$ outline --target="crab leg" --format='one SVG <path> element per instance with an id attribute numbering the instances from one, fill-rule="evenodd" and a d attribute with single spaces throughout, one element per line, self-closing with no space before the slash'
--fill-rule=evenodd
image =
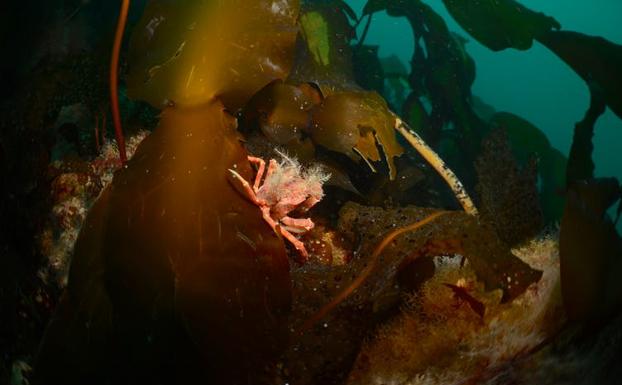
<path id="1" fill-rule="evenodd" d="M 257 172 L 253 186 L 253 189 L 256 193 L 259 188 L 259 186 L 265 170 L 265 162 L 263 159 L 256 157 L 252 156 L 248 156 L 249 163 L 250 162 L 254 164 L 257 164 L 258 168 Z"/>
<path id="2" fill-rule="evenodd" d="M 298 232 L 302 233 L 306 232 L 310 230 L 315 226 L 311 219 L 307 218 L 292 218 L 288 216 L 284 216 L 286 217 L 281 218 L 280 222 L 284 225 L 287 230 L 291 232 Z"/>
<path id="3" fill-rule="evenodd" d="M 308 258 L 308 253 L 303 243 L 299 240 L 291 233 L 283 227 L 279 227 L 281 235 L 291 243 L 299 252 L 302 258 L 302 262 L 305 262 Z"/>
<path id="4" fill-rule="evenodd" d="M 302 258 L 302 262 L 305 262 L 308 258 L 308 253 L 303 243 L 299 240 L 291 233 L 284 227 L 279 225 L 278 223 L 274 221 L 270 214 L 270 207 L 262 207 L 261 209 L 263 218 L 273 229 L 273 230 L 279 234 L 293 245 L 297 249 L 300 254 Z"/>
<path id="5" fill-rule="evenodd" d="M 270 226 L 275 232 L 278 232 L 277 227 L 278 227 L 278 223 L 271 217 L 270 208 L 265 206 L 261 206 L 260 209 L 262 213 L 263 218 Z"/>
<path id="6" fill-rule="evenodd" d="M 268 167 L 266 173 L 265 180 L 268 180 L 277 168 L 277 162 L 273 159 L 271 159 L 268 165 Z"/>
<path id="7" fill-rule="evenodd" d="M 255 205 L 261 206 L 261 202 L 258 199 L 251 185 L 236 171 L 232 169 L 227 170 L 230 172 L 232 177 L 240 182 L 247 198 L 251 200 Z"/>

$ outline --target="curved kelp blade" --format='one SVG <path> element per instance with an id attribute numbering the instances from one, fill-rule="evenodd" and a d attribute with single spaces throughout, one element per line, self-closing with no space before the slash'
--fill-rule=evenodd
<path id="1" fill-rule="evenodd" d="M 539 41 L 552 51 L 571 67 L 579 76 L 587 82 L 590 88 L 595 87 L 601 91 L 607 104 L 618 117 L 622 118 L 622 46 L 602 38 L 569 31 L 551 31 L 539 37 Z"/>
<path id="2" fill-rule="evenodd" d="M 321 104 L 313 110 L 312 119 L 311 136 L 314 142 L 328 149 L 345 154 L 354 159 L 361 157 L 373 168 L 372 162 L 377 162 L 381 160 L 381 151 L 387 163 L 391 180 L 395 177 L 396 171 L 393 158 L 402 154 L 404 150 L 397 141 L 394 128 L 395 118 L 382 97 L 374 92 L 353 91 L 334 94 L 324 99 Z"/>
<path id="3" fill-rule="evenodd" d="M 553 18 L 538 12 L 533 11 L 514 0 L 442 0 L 447 9 L 454 19 L 472 36 L 482 44 L 494 51 L 498 51 L 509 48 L 524 50 L 531 48 L 534 39 L 553 29 L 560 29 L 561 25 Z"/>
<path id="4" fill-rule="evenodd" d="M 497 234 L 491 225 L 480 221 L 477 217 L 460 211 L 450 211 L 418 230 L 404 233 L 395 239 L 382 253 L 382 267 L 377 270 L 378 275 L 383 271 L 394 275 L 411 263 L 422 258 L 444 255 L 460 255 L 466 258 L 478 277 L 485 285 L 486 290 L 502 290 L 501 302 L 511 301 L 524 293 L 527 288 L 541 278 L 542 272 L 531 267 L 513 254 L 507 245 L 498 238 Z M 367 207 L 349 202 L 340 211 L 340 230 L 361 240 L 360 255 L 367 255 L 387 234 L 425 218 L 438 210 L 410 206 L 387 210 L 377 207 Z M 387 276 L 377 283 L 388 286 L 395 285 Z M 351 263 L 367 265 L 369 261 L 362 258 Z M 363 285 L 360 290 L 378 290 L 371 284 L 368 288 Z"/>
<path id="5" fill-rule="evenodd" d="M 117 172 L 111 184 L 89 215 L 77 243 L 68 284 L 69 308 L 75 312 L 70 319 L 79 319 L 76 336 L 89 339 L 80 343 L 86 349 L 61 362 L 60 368 L 86 359 L 95 368 L 106 368 L 105 376 L 112 384 L 124 373 L 134 373 L 140 380 L 152 378 L 154 383 L 160 381 L 160 376 L 180 376 L 165 382 L 172 383 L 185 378 L 194 383 L 245 383 L 249 376 L 262 383 L 262 372 L 273 365 L 281 349 L 285 346 L 286 320 L 291 301 L 291 285 L 288 261 L 283 242 L 264 221 L 258 208 L 241 194 L 228 179 L 228 169 L 233 168 L 245 178 L 252 178 L 252 172 L 235 127 L 235 120 L 227 114 L 219 102 L 197 108 L 163 110 L 159 127 L 143 142 L 125 168 Z M 100 315 L 110 317 L 110 327 L 88 328 L 103 324 Z M 106 305 L 96 312 L 90 311 L 100 304 Z M 59 363 L 51 353 L 48 360 Z M 91 344 L 93 339 L 102 343 Z"/>
<path id="6" fill-rule="evenodd" d="M 353 48 L 353 53 L 352 57 L 353 63 L 354 76 L 356 83 L 365 89 L 372 90 L 384 95 L 385 93 L 385 78 L 386 78 L 381 61 L 378 55 L 380 46 L 376 45 L 358 45 Z"/>
<path id="7" fill-rule="evenodd" d="M 280 81 L 274 81 L 254 95 L 244 109 L 243 114 L 245 125 L 256 124 L 269 141 L 281 145 L 286 145 L 292 141 L 299 142 L 302 138 L 302 134 L 310 128 L 310 110 L 321 101 L 321 95 L 315 88 L 305 82 L 299 86 L 284 83 Z"/>
<path id="8" fill-rule="evenodd" d="M 240 108 L 248 98 L 272 80 L 287 78 L 293 61 L 293 54 L 298 28 L 296 24 L 299 8 L 299 0 L 285 0 L 276 2 L 251 0 L 234 0 L 220 1 L 188 0 L 177 2 L 162 0 L 156 0 L 150 2 L 132 35 L 130 46 L 128 92 L 131 97 L 144 100 L 157 107 L 173 103 L 179 105 L 198 105 L 216 97 L 220 98 L 228 109 Z"/>
<path id="9" fill-rule="evenodd" d="M 364 9 L 364 15 L 384 10 L 391 16 L 407 18 L 412 28 L 415 39 L 415 47 L 412 62 L 413 70 L 409 79 L 413 92 L 408 106 L 415 106 L 413 98 L 426 98 L 431 104 L 430 120 L 422 132 L 424 139 L 436 148 L 441 140 L 443 126 L 452 121 L 457 126 L 463 153 L 467 154 L 468 161 L 462 161 L 462 165 L 471 163 L 479 151 L 479 144 L 488 129 L 470 108 L 471 88 L 476 75 L 475 62 L 465 49 L 466 39 L 456 34 L 450 32 L 443 18 L 429 6 L 419 0 L 399 0 L 395 1 L 379 0 L 369 0 Z M 413 120 L 412 125 L 415 130 L 420 128 Z"/>
<path id="10" fill-rule="evenodd" d="M 566 207 L 560 229 L 560 262 L 561 286 L 564 306 L 569 320 L 576 321 L 601 322 L 622 310 L 622 285 L 620 279 L 622 272 L 622 241 L 607 213 L 607 209 L 620 199 L 621 190 L 618 181 L 612 178 L 573 182 L 569 187 Z"/>
<path id="11" fill-rule="evenodd" d="M 580 180 L 588 180 L 594 178 L 594 173 L 595 165 L 592 158 L 593 152 L 593 143 L 594 129 L 597 121 L 605 111 L 606 105 L 601 90 L 594 87 L 590 87 L 590 105 L 582 121 L 578 122 L 575 126 L 572 145 L 570 151 L 566 176 L 567 185 Z"/>

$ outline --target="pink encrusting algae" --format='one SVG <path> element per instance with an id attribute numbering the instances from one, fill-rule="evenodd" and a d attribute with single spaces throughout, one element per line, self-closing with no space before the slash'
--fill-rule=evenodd
<path id="1" fill-rule="evenodd" d="M 50 169 L 59 173 L 52 182 L 51 197 L 53 205 L 49 220 L 40 237 L 40 243 L 43 255 L 48 258 L 48 266 L 38 274 L 46 280 L 50 274 L 62 288 L 66 285 L 69 265 L 76 240 L 89 209 L 102 191 L 111 183 L 114 173 L 121 165 L 119 158 L 119 150 L 116 142 L 108 141 L 102 146 L 99 156 L 93 160 L 77 167 L 73 166 L 70 161 L 58 160 L 50 163 Z M 129 158 L 131 158 L 139 144 L 149 135 L 149 131 L 140 131 L 128 138 L 126 150 Z"/>

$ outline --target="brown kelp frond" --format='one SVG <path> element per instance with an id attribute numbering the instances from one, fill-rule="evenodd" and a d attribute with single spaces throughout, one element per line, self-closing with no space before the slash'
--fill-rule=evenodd
<path id="1" fill-rule="evenodd" d="M 524 50 L 531 48 L 534 40 L 551 30 L 558 30 L 562 27 L 557 20 L 540 12 L 533 11 L 514 0 L 503 0 L 492 2 L 473 0 L 442 0 L 447 9 L 454 19 L 472 36 L 485 46 L 494 51 L 498 51 L 509 48 Z"/>
<path id="2" fill-rule="evenodd" d="M 618 117 L 622 118 L 622 70 L 622 45 L 614 43 L 601 37 L 588 35 L 571 31 L 549 31 L 538 38 L 538 41 L 547 47 L 569 66 L 592 88 L 600 89 L 602 96 L 609 107 Z"/>
<path id="3" fill-rule="evenodd" d="M 561 271 L 561 284 L 564 307 L 570 321 L 600 323 L 619 313 L 622 308 L 622 286 L 619 281 L 622 273 L 622 240 L 607 213 L 608 209 L 618 201 L 622 190 L 618 181 L 614 177 L 582 181 L 574 181 L 568 188 L 565 210 L 561 223 L 559 244 Z"/>
<path id="4" fill-rule="evenodd" d="M 329 303 L 324 306 L 314 315 L 301 326 L 300 333 L 303 333 L 308 330 L 316 323 L 322 319 L 325 315 L 341 303 L 362 285 L 377 267 L 379 257 L 384 249 L 397 237 L 404 233 L 414 231 L 430 223 L 439 217 L 449 212 L 441 211 L 432 214 L 417 222 L 394 230 L 387 234 L 378 245 L 370 257 L 368 266 L 363 270 L 355 280 L 342 291 Z"/>
<path id="5" fill-rule="evenodd" d="M 393 127 L 393 114 L 389 109 L 385 100 L 378 93 L 356 90 L 331 94 L 312 110 L 312 118 L 311 137 L 314 142 L 331 150 L 345 154 L 354 159 L 362 159 L 374 170 L 373 162 L 381 161 L 383 157 L 387 164 L 390 179 L 394 179 L 396 174 L 396 168 L 394 164 L 394 158 L 402 154 L 404 150 L 398 142 Z"/>
<path id="6" fill-rule="evenodd" d="M 510 362 L 509 370 L 516 371 L 516 362 L 556 333 L 563 324 L 559 286 L 559 264 L 556 238 L 547 238 L 533 240 L 519 249 L 512 250 L 517 256 L 544 272 L 542 279 L 522 296 L 507 304 L 499 304 L 498 296 L 485 290 L 469 266 L 461 266 L 458 260 L 442 257 L 434 258 L 436 273 L 417 293 L 412 295 L 398 316 L 380 326 L 376 333 L 365 342 L 350 373 L 348 385 L 376 383 L 443 384 L 474 384 L 489 383 L 485 379 L 499 374 L 502 366 Z M 446 286 L 447 281 L 464 289 L 485 306 L 484 318 L 477 315 L 465 300 L 457 299 L 454 290 Z M 534 370 L 542 356 L 537 356 L 525 370 Z M 562 363 L 556 359 L 552 368 Z"/>
<path id="7" fill-rule="evenodd" d="M 255 93 L 275 79 L 285 79 L 290 72 L 298 29 L 296 22 L 300 8 L 299 0 L 266 1 L 244 0 L 212 1 L 190 0 L 183 3 L 165 0 L 152 0 L 148 4 L 139 23 L 134 30 L 130 43 L 128 83 L 128 94 L 132 97 L 146 101 L 158 109 L 169 104 L 192 106 L 203 104 L 214 98 L 219 98 L 228 109 L 235 110 L 243 106 Z"/>

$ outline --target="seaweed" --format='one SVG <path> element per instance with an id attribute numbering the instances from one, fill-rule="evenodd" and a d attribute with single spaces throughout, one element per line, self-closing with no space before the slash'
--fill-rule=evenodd
<path id="1" fill-rule="evenodd" d="M 591 88 L 591 95 L 590 105 L 583 120 L 577 123 L 575 126 L 574 134 L 569 156 L 566 177 L 567 184 L 571 185 L 575 182 L 593 178 L 594 170 L 595 166 L 592 159 L 593 146 L 592 141 L 594 133 L 594 126 L 599 117 L 605 112 L 606 106 L 601 93 L 598 90 Z"/>
<path id="2" fill-rule="evenodd" d="M 480 201 L 480 210 L 482 220 L 492 223 L 499 237 L 510 246 L 515 246 L 536 236 L 542 230 L 543 218 L 537 191 L 537 164 L 533 157 L 522 170 L 517 164 L 509 147 L 507 135 L 504 129 L 492 130 L 488 138 L 484 140 L 482 153 L 476 163 L 478 178 L 477 190 Z"/>
<path id="3" fill-rule="evenodd" d="M 243 128 L 247 129 L 256 124 L 264 136 L 272 143 L 288 147 L 301 144 L 306 139 L 302 136 L 310 130 L 311 110 L 321 102 L 321 94 L 307 82 L 298 86 L 285 83 L 280 80 L 276 80 L 257 92 L 245 106 L 242 114 Z"/>
<path id="4" fill-rule="evenodd" d="M 341 92 L 326 97 L 318 107 L 313 110 L 312 115 L 313 124 L 311 131 L 311 136 L 315 142 L 329 149 L 343 153 L 353 158 L 357 158 L 357 154 L 367 162 L 370 168 L 374 169 L 372 162 L 381 161 L 381 156 L 377 148 L 381 148 L 388 166 L 390 179 L 394 179 L 396 174 L 393 158 L 402 154 L 403 150 L 395 136 L 394 125 L 394 118 L 384 100 L 376 92 Z"/>
<path id="5" fill-rule="evenodd" d="M 561 285 L 564 305 L 568 318 L 574 322 L 585 322 L 599 327 L 622 310 L 622 286 L 618 280 L 622 269 L 622 239 L 617 232 L 613 223 L 605 211 L 621 198 L 621 189 L 618 181 L 613 178 L 573 181 L 569 186 L 564 214 L 561 224 L 559 244 L 560 252 Z"/>
<path id="6" fill-rule="evenodd" d="M 561 25 L 552 17 L 530 10 L 514 0 L 492 2 L 488 1 L 443 1 L 452 16 L 470 35 L 493 51 L 511 48 L 527 51 L 537 41 L 544 45 L 566 62 L 588 85 L 594 100 L 584 122 L 578 123 L 569 165 L 562 153 L 551 147 L 543 133 L 536 127 L 514 115 L 503 113 L 484 120 L 474 111 L 474 100 L 470 91 L 475 75 L 475 65 L 465 49 L 466 40 L 450 32 L 443 19 L 421 0 L 368 0 L 362 13 L 367 16 L 384 9 L 391 16 L 408 18 L 415 36 L 415 46 L 410 77 L 411 93 L 403 104 L 403 117 L 455 169 L 469 191 L 476 185 L 476 170 L 470 167 L 480 154 L 482 141 L 491 129 L 503 125 L 508 131 L 512 148 L 520 163 L 525 165 L 529 154 L 538 156 L 538 172 L 543 182 L 540 188 L 540 199 L 547 223 L 552 223 L 560 219 L 563 211 L 563 200 L 560 193 L 568 183 L 588 173 L 593 166 L 587 160 L 591 151 L 591 129 L 602 108 L 600 99 L 619 116 L 619 91 L 622 87 L 620 76 L 620 46 L 604 39 L 561 29 Z"/>
<path id="7" fill-rule="evenodd" d="M 491 127 L 505 130 L 507 134 L 513 155 L 520 166 L 525 167 L 529 166 L 531 160 L 535 160 L 537 164 L 537 172 L 540 182 L 539 196 L 540 204 L 546 223 L 554 223 L 561 218 L 564 207 L 564 200 L 561 194 L 566 185 L 566 172 L 572 168 L 568 166 L 568 160 L 561 152 L 553 147 L 544 133 L 538 128 L 523 118 L 507 112 L 496 112 L 490 119 Z"/>
<path id="8" fill-rule="evenodd" d="M 518 296 L 531 284 L 539 279 L 541 273 L 532 269 L 512 255 L 508 247 L 498 237 L 490 225 L 480 222 L 474 217 L 463 212 L 448 212 L 432 222 L 424 230 L 412 232 L 403 232 L 403 236 L 390 243 L 382 255 L 385 270 L 394 263 L 405 267 L 412 261 L 427 256 L 459 254 L 467 259 L 488 290 L 501 289 L 503 293 L 503 302 L 510 301 Z M 408 226 L 415 218 L 424 218 L 433 212 L 429 209 L 407 207 L 390 210 L 386 210 L 349 203 L 344 206 L 340 213 L 339 230 L 353 239 L 360 239 L 363 254 L 380 240 L 392 233 L 386 229 L 398 229 Z M 367 260 L 360 262 L 367 264 Z"/>
<path id="9" fill-rule="evenodd" d="M 541 272 L 530 267 L 512 254 L 491 228 L 480 225 L 473 216 L 462 212 L 445 212 L 435 209 L 410 206 L 401 208 L 385 209 L 348 202 L 340 210 L 336 232 L 357 251 L 348 263 L 332 265 L 311 262 L 292 270 L 293 294 L 293 306 L 290 318 L 291 342 L 282 359 L 287 372 L 283 374 L 283 381 L 300 384 L 312 384 L 317 383 L 336 384 L 343 382 L 365 340 L 375 329 L 400 313 L 406 295 L 411 294 L 434 275 L 434 263 L 430 264 L 432 256 L 460 254 L 466 257 L 471 268 L 475 270 L 487 290 L 499 290 L 496 301 L 508 302 L 523 294 L 528 287 L 540 279 Z"/>
<path id="10" fill-rule="evenodd" d="M 543 228 L 536 183 L 540 177 L 540 204 L 548 224 L 560 218 L 563 201 L 555 193 L 567 186 L 567 199 L 560 235 L 563 299 L 570 319 L 578 322 L 614 315 L 622 305 L 622 295 L 614 277 L 620 272 L 620 237 L 604 212 L 622 196 L 617 180 L 593 181 L 592 138 L 595 123 L 607 105 L 619 116 L 619 46 L 599 38 L 561 30 L 555 19 L 530 10 L 511 0 L 494 2 L 444 1 L 449 11 L 470 35 L 493 50 L 530 48 L 535 39 L 553 50 L 589 84 L 593 101 L 583 121 L 577 123 L 569 163 L 537 127 L 511 113 L 480 113 L 482 104 L 471 93 L 477 66 L 467 50 L 467 39 L 450 31 L 442 17 L 421 0 L 369 0 L 360 19 L 343 0 L 261 2 L 252 0 L 172 2 L 150 1 L 130 40 L 127 80 L 122 40 L 128 1 L 124 1 L 114 45 L 109 77 L 113 118 L 121 160 L 125 162 L 121 115 L 153 119 L 153 111 L 124 97 L 126 79 L 128 95 L 162 109 L 158 126 L 102 192 L 88 214 L 75 247 L 68 286 L 47 329 L 36 364 L 36 381 L 48 383 L 69 383 L 97 378 L 102 382 L 126 381 L 248 383 L 342 383 L 357 358 L 364 360 L 363 344 L 380 328 L 408 315 L 411 299 L 421 297 L 431 279 L 441 280 L 458 316 L 484 322 L 491 304 L 496 310 L 533 293 L 543 273 L 517 257 L 511 248 L 536 236 Z M 43 189 L 59 195 L 90 173 L 91 159 L 100 151 L 107 106 L 100 68 L 91 69 L 92 52 L 57 72 L 35 72 L 41 89 L 24 103 L 34 107 L 17 123 L 41 142 L 26 144 L 16 128 L 0 144 L 3 168 L 21 176 L 8 180 L 21 195 L 18 207 L 2 202 L 3 216 L 38 200 L 23 216 L 44 216 Z M 319 226 L 299 239 L 308 245 L 311 261 L 301 266 L 289 259 L 293 251 L 263 222 L 260 211 L 237 192 L 227 175 L 230 168 L 249 180 L 253 172 L 247 154 L 272 158 L 283 149 L 306 165 L 320 164 L 333 175 L 326 199 L 309 214 Z M 408 18 L 416 38 L 411 74 L 400 63 L 378 57 L 378 47 L 364 44 L 373 13 L 381 11 Z M 442 278 L 436 266 L 439 254 L 461 259 L 459 271 L 470 271 L 478 289 Z M 54 140 L 45 131 L 58 123 L 52 132 L 80 150 L 62 154 L 61 168 L 45 173 Z M 96 123 L 95 134 L 62 116 L 62 111 L 76 103 Z M 464 211 L 448 211 L 457 204 L 438 192 L 424 159 L 448 184 Z M 24 303 L 43 325 L 55 299 L 45 299 L 39 304 Z M 37 155 L 20 167 L 7 164 L 21 149 L 34 149 Z M 74 173 L 78 181 L 66 183 L 56 175 Z M 435 153 L 435 149 L 458 171 L 459 179 Z M 469 196 L 470 189 L 478 191 L 479 211 Z M 354 30 L 366 19 L 366 27 L 358 39 Z M 32 233 L 41 225 L 36 222 L 21 227 Z M 102 186 L 84 193 L 92 200 Z M 401 138 L 418 151 L 406 152 Z M 98 76 L 72 73 L 76 67 Z M 11 369 L 3 364 L 0 379 Z M 0 237 L 16 237 L 15 229 Z"/>
<path id="11" fill-rule="evenodd" d="M 450 32 L 444 20 L 426 4 L 419 0 L 407 1 L 369 1 L 364 8 L 364 14 L 386 10 L 389 15 L 397 17 L 406 17 L 412 27 L 415 38 L 415 46 L 412 62 L 412 70 L 409 79 L 412 92 L 403 106 L 405 117 L 414 117 L 413 121 L 408 121 L 432 147 L 438 150 L 465 183 L 468 190 L 473 188 L 475 172 L 472 165 L 480 150 L 480 142 L 488 130 L 487 124 L 474 113 L 470 105 L 471 93 L 470 89 L 475 77 L 475 64 L 464 48 L 465 40 Z M 442 150 L 459 142 L 462 151 Z M 422 108 L 425 104 L 430 105 L 429 112 Z"/>
<path id="12" fill-rule="evenodd" d="M 234 0 L 226 2 L 192 0 L 181 6 L 171 1 L 150 1 L 139 23 L 134 29 L 130 42 L 129 72 L 127 80 L 129 97 L 147 101 L 158 109 L 171 103 L 179 105 L 199 105 L 218 97 L 231 111 L 240 108 L 256 92 L 276 78 L 285 79 L 293 64 L 293 52 L 298 31 L 296 21 L 299 9 L 299 1 L 291 0 L 281 2 L 273 9 L 265 3 L 249 0 Z"/>
<path id="13" fill-rule="evenodd" d="M 494 51 L 498 51 L 508 48 L 513 48 L 524 50 L 531 48 L 535 39 L 552 30 L 561 28 L 559 22 L 552 17 L 533 11 L 514 0 L 479 1 L 475 0 L 442 0 L 446 7 L 454 19 L 472 36 L 484 45 Z"/>
<path id="14" fill-rule="evenodd" d="M 596 89 L 602 96 L 607 105 L 618 117 L 622 118 L 622 70 L 622 46 L 611 42 L 601 37 L 593 36 L 571 31 L 551 31 L 540 36 L 538 40 L 572 68 L 588 85 L 590 89 Z"/>
<path id="15" fill-rule="evenodd" d="M 352 62 L 352 51 L 350 47 L 350 42 L 354 36 L 354 30 L 349 22 L 348 12 L 337 4 L 344 2 L 326 1 L 306 2 L 301 10 L 300 25 L 301 32 L 297 40 L 294 64 L 288 78 L 288 82 L 297 83 L 310 82 L 317 86 L 325 97 L 336 92 L 358 88 L 354 80 L 354 72 Z"/>
<path id="16" fill-rule="evenodd" d="M 157 379 L 158 373 L 151 373 L 153 362 L 178 362 L 172 341 L 179 332 L 182 340 L 196 346 L 197 356 L 210 368 L 188 372 L 187 376 L 232 379 L 238 372 L 243 379 L 250 372 L 259 376 L 284 343 L 286 315 L 291 302 L 289 268 L 283 244 L 263 221 L 260 211 L 236 192 L 227 180 L 227 168 L 232 167 L 249 179 L 251 170 L 235 129 L 235 122 L 217 101 L 207 108 L 168 109 L 163 112 L 159 126 L 140 146 L 125 168 L 117 172 L 112 183 L 102 194 L 89 214 L 77 242 L 70 272 L 67 294 L 57 314 L 58 320 L 49 327 L 37 368 L 38 375 L 47 381 L 77 379 L 99 373 L 102 379 L 113 378 L 123 372 Z M 74 351 L 58 352 L 57 340 L 70 332 Z M 75 364 L 83 368 L 81 372 L 63 373 L 62 368 Z M 99 371 L 109 365 L 118 369 L 106 374 Z M 241 359 L 242 366 L 228 359 L 235 356 Z"/>

